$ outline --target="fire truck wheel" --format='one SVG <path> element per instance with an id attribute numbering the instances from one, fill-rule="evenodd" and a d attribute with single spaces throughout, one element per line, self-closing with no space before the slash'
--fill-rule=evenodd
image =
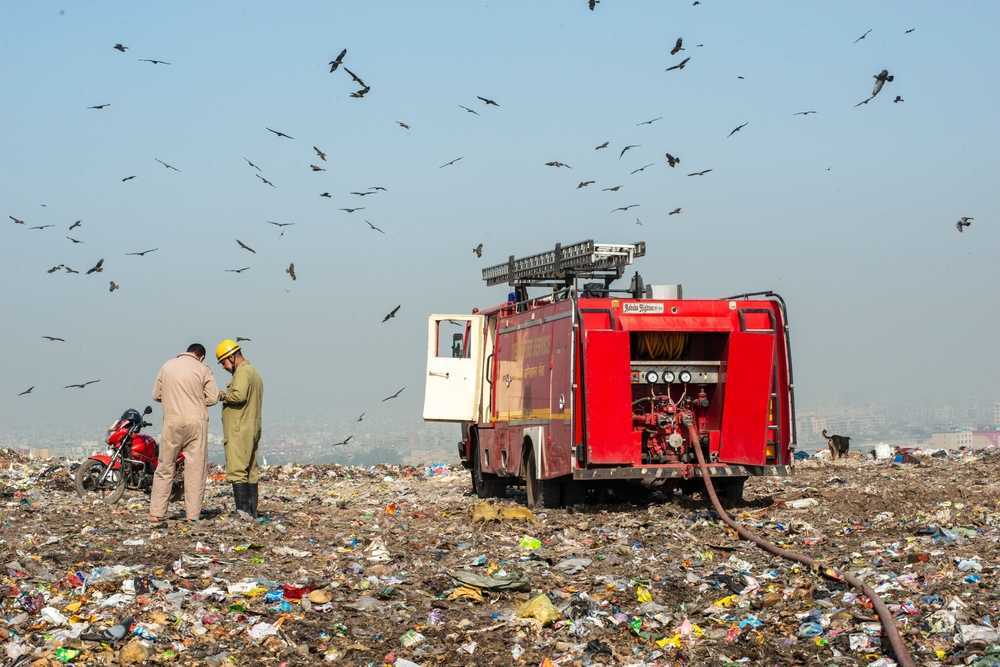
<path id="1" fill-rule="evenodd" d="M 716 478 L 712 480 L 718 497 L 722 505 L 727 508 L 737 506 L 743 502 L 743 491 L 747 477 L 730 477 L 726 478 Z"/>
<path id="2" fill-rule="evenodd" d="M 562 506 L 562 479 L 537 479 L 536 466 L 532 449 L 528 449 L 525 466 L 527 501 L 528 507 L 558 508 Z"/>
<path id="3" fill-rule="evenodd" d="M 473 490 L 479 498 L 499 498 L 504 496 L 506 491 L 506 485 L 503 480 L 495 475 L 481 472 L 479 457 L 478 441 L 473 440 L 471 451 L 471 474 Z"/>

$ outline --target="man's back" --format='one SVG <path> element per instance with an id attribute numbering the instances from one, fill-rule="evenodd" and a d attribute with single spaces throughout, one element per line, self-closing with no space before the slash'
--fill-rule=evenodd
<path id="1" fill-rule="evenodd" d="M 211 371 L 191 353 L 184 353 L 168 361 L 161 367 L 154 387 L 153 398 L 163 404 L 164 420 L 193 421 L 207 421 L 208 417 L 207 407 L 211 406 L 218 402 L 219 391 Z"/>

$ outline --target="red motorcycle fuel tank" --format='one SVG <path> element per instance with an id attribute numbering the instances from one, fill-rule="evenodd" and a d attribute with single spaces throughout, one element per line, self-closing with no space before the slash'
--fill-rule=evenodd
<path id="1" fill-rule="evenodd" d="M 142 434 L 137 434 L 132 436 L 131 451 L 131 458 L 142 462 L 148 464 L 151 468 L 155 469 L 158 463 L 158 449 L 156 441 L 152 437 Z"/>

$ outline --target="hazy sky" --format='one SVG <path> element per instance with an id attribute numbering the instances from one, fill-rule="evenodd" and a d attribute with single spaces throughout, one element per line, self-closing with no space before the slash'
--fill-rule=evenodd
<path id="1" fill-rule="evenodd" d="M 996 3 L 866 2 L 603 2 L 591 13 L 584 0 L 541 2 L 374 2 L 370 0 L 311 3 L 6 3 L 0 52 L 0 215 L 0 425 L 13 432 L 72 422 L 95 433 L 126 407 L 146 404 L 158 365 L 195 339 L 211 348 L 222 336 L 251 336 L 245 350 L 266 379 L 266 419 L 346 419 L 363 410 L 419 412 L 423 393 L 425 316 L 430 312 L 462 312 L 502 300 L 507 290 L 482 285 L 481 267 L 561 242 L 646 240 L 649 252 L 637 265 L 648 282 L 682 282 L 688 297 L 715 297 L 746 290 L 776 288 L 789 302 L 800 405 L 841 398 L 940 401 L 970 394 L 1000 396 L 998 354 L 998 121 Z M 372 86 L 366 99 L 351 99 L 352 81 L 325 64 L 347 46 L 346 64 Z M 883 67 L 896 77 L 872 103 L 855 109 Z M 107 268 L 94 276 L 44 272 L 57 263 L 85 271 L 101 257 Z M 328 152 L 327 172 L 312 173 L 313 144 Z M 10 222 L 7 215 L 57 227 L 36 232 Z M 241 156 L 256 162 L 276 188 L 262 184 Z M 66 226 L 83 219 L 76 246 L 65 238 Z M 295 222 L 283 239 L 265 220 Z M 83 392 L 62 389 L 64 384 L 102 378 Z M 962 236 L 953 225 L 962 214 L 977 218 Z M 347 193 L 383 185 L 389 192 L 361 198 Z M 381 326 L 381 316 L 400 302 L 399 318 Z M 688 49 L 674 58 L 667 52 L 680 35 Z M 409 387 L 395 403 L 378 402 L 404 384 Z M 665 150 L 682 158 L 678 169 L 665 167 Z M 683 71 L 663 72 L 686 55 L 692 59 Z M 283 270 L 292 260 L 300 278 L 293 284 Z M 476 94 L 498 100 L 502 108 L 483 107 Z M 272 136 L 265 125 L 291 134 L 294 142 Z M 631 202 L 642 206 L 626 214 L 608 212 Z M 44 343 L 41 335 L 65 336 L 67 344 Z M 544 167 L 550 159 L 567 162 L 573 170 Z M 486 243 L 482 261 L 469 251 L 479 241 Z M 256 256 L 237 248 L 236 237 L 257 249 Z M 715 171 L 698 179 L 684 174 L 708 167 Z M 137 62 L 138 57 L 168 60 L 169 66 Z M 142 259 L 125 252 L 160 248 Z M 387 231 L 384 236 L 368 229 L 365 218 Z M 642 145 L 618 159 L 627 143 Z M 240 276 L 222 270 L 250 265 Z M 352 215 L 336 209 L 366 206 Z"/>

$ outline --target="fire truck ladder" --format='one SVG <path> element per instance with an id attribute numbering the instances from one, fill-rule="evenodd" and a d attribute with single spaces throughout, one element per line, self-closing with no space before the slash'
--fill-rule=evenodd
<path id="1" fill-rule="evenodd" d="M 537 286 L 569 287 L 578 278 L 602 278 L 606 286 L 622 276 L 624 270 L 635 258 L 645 256 L 645 241 L 628 244 L 614 243 L 595 243 L 592 239 L 569 245 L 556 244 L 553 250 L 521 258 L 511 255 L 507 262 L 482 269 L 482 275 L 488 286 L 504 284 L 520 287 Z"/>

